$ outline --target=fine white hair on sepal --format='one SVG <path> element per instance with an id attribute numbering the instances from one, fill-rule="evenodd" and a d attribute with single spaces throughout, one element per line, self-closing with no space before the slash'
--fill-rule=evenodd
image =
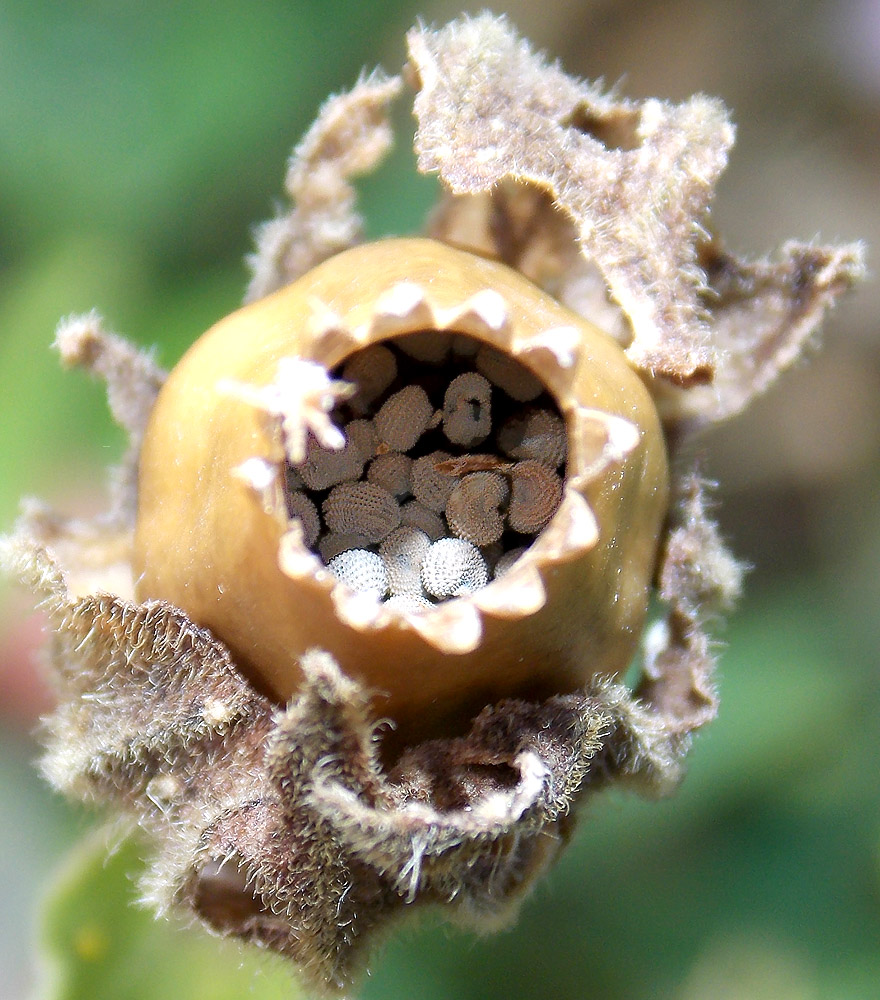
<path id="1" fill-rule="evenodd" d="M 389 348 L 381 344 L 373 344 L 357 352 L 342 366 L 342 378 L 356 387 L 351 400 L 352 407 L 362 413 L 387 390 L 397 376 L 397 362 L 394 354 Z"/>
<path id="2" fill-rule="evenodd" d="M 420 386 L 410 385 L 391 395 L 382 405 L 375 417 L 375 425 L 380 439 L 393 450 L 405 452 L 414 446 L 430 424 L 434 411 L 427 394 Z"/>
<path id="3" fill-rule="evenodd" d="M 455 444 L 468 447 L 482 442 L 491 433 L 491 385 L 487 379 L 475 372 L 467 372 L 458 376 L 451 381 L 445 393 L 443 407 L 443 431 L 448 440 Z"/>
<path id="4" fill-rule="evenodd" d="M 378 543 L 400 524 L 400 508 L 396 500 L 387 490 L 368 482 L 343 483 L 332 490 L 322 506 L 325 522 L 330 531 L 363 535 L 371 543 Z"/>
<path id="5" fill-rule="evenodd" d="M 467 595 L 485 586 L 488 581 L 488 570 L 484 559 L 478 549 L 471 543 L 459 538 L 445 538 L 433 543 L 425 554 L 421 572 L 423 586 L 428 593 L 437 598 L 442 599 Z"/>
<path id="6" fill-rule="evenodd" d="M 557 468 L 565 462 L 567 453 L 567 440 L 564 420 L 550 410 L 542 408 L 530 408 L 522 413 L 511 416 L 502 426 L 498 432 L 497 439 L 500 450 L 509 457 L 522 460 L 534 459 L 552 468 Z"/>
<path id="7" fill-rule="evenodd" d="M 511 473 L 511 493 L 508 514 L 508 525 L 515 531 L 528 534 L 535 534 L 545 527 L 559 507 L 563 492 L 563 482 L 554 470 L 535 460 L 525 460 L 515 464 Z"/>
<path id="8" fill-rule="evenodd" d="M 365 549 L 350 549 L 341 553 L 329 561 L 328 568 L 334 576 L 353 590 L 362 593 L 369 593 L 380 599 L 387 593 L 387 578 L 384 564 L 381 558 L 375 553 Z"/>
<path id="9" fill-rule="evenodd" d="M 413 462 L 410 457 L 399 452 L 389 452 L 375 458 L 368 467 L 367 474 L 367 480 L 385 489 L 395 497 L 400 498 L 407 496 L 411 490 L 411 470 Z"/>
<path id="10" fill-rule="evenodd" d="M 412 491 L 414 498 L 434 512 L 440 513 L 444 511 L 449 497 L 458 482 L 458 477 L 441 473 L 436 469 L 436 465 L 449 460 L 453 457 L 449 452 L 438 450 L 415 460 L 411 469 Z"/>
<path id="11" fill-rule="evenodd" d="M 317 542 L 321 527 L 319 513 L 314 503 L 302 491 L 290 491 L 287 495 L 287 506 L 290 517 L 299 521 L 302 528 L 304 544 L 310 549 Z"/>
<path id="12" fill-rule="evenodd" d="M 392 595 L 405 593 L 410 594 L 422 594 L 421 568 L 424 557 L 431 544 L 431 540 L 427 534 L 417 528 L 409 526 L 401 526 L 391 533 L 380 545 L 379 554 L 385 565 L 389 591 Z"/>
<path id="13" fill-rule="evenodd" d="M 477 353 L 475 362 L 478 370 L 492 383 L 513 399 L 522 402 L 528 402 L 537 398 L 544 389 L 543 383 L 520 362 L 512 356 L 487 345 L 483 345 Z"/>
<path id="14" fill-rule="evenodd" d="M 486 546 L 501 538 L 505 527 L 501 508 L 508 498 L 509 488 L 505 477 L 495 472 L 476 472 L 464 476 L 449 497 L 446 508 L 446 519 L 454 535 L 478 546 Z"/>

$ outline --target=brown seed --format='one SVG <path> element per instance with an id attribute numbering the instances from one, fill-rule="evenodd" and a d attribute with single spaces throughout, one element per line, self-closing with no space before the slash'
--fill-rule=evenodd
<path id="1" fill-rule="evenodd" d="M 412 467 L 412 493 L 417 500 L 433 511 L 440 513 L 444 511 L 447 502 L 458 481 L 457 476 L 445 475 L 437 470 L 437 465 L 453 458 L 450 453 L 443 451 L 436 451 L 415 460 Z"/>
<path id="2" fill-rule="evenodd" d="M 400 524 L 400 508 L 393 496 L 387 491 L 371 483 L 359 482 L 341 484 L 332 490 L 322 506 L 325 522 L 332 532 L 361 535 L 373 543 L 381 541 Z"/>
<path id="3" fill-rule="evenodd" d="M 501 508 L 509 496 L 509 488 L 504 477 L 496 472 L 475 472 L 464 477 L 449 497 L 446 508 L 446 517 L 453 534 L 478 546 L 485 546 L 499 539 L 504 532 L 504 521 Z"/>
<path id="4" fill-rule="evenodd" d="M 562 499 L 563 489 L 562 480 L 552 469 L 535 460 L 526 460 L 515 464 L 511 474 L 511 494 L 508 515 L 508 523 L 513 530 L 527 534 L 535 534 L 545 527 L 556 511 Z"/>

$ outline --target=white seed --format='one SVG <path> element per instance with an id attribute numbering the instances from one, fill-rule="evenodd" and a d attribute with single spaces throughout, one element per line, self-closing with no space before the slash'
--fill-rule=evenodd
<path id="1" fill-rule="evenodd" d="M 481 373 L 513 399 L 522 402 L 530 401 L 538 397 L 545 388 L 540 380 L 512 356 L 487 345 L 483 345 L 478 352 L 476 358 L 476 366 Z"/>
<path id="2" fill-rule="evenodd" d="M 310 435 L 307 443 L 305 460 L 294 468 L 310 489 L 322 490 L 341 483 L 358 479 L 363 471 L 365 459 L 356 444 L 350 437 L 346 436 L 344 448 L 337 450 L 325 449 Z"/>
<path id="3" fill-rule="evenodd" d="M 498 579 L 511 569 L 514 564 L 526 551 L 526 547 L 520 546 L 509 550 L 502 555 L 495 564 L 494 571 L 494 579 Z"/>
<path id="4" fill-rule="evenodd" d="M 381 396 L 397 376 L 397 363 L 394 353 L 387 347 L 381 344 L 374 344 L 350 356 L 342 368 L 342 378 L 356 387 L 350 404 L 359 412 L 365 412 L 369 405 Z"/>
<path id="5" fill-rule="evenodd" d="M 341 484 L 332 490 L 322 506 L 326 526 L 333 532 L 358 534 L 368 539 L 371 544 L 383 539 L 400 524 L 400 508 L 393 496 L 387 491 L 371 483 L 358 482 Z"/>
<path id="6" fill-rule="evenodd" d="M 450 495 L 458 483 L 458 477 L 441 473 L 434 467 L 439 463 L 450 460 L 453 456 L 447 452 L 438 450 L 415 460 L 411 469 L 412 492 L 415 498 L 431 510 L 439 513 L 443 511 Z"/>
<path id="7" fill-rule="evenodd" d="M 420 614 L 425 612 L 434 608 L 435 606 L 430 600 L 419 594 L 407 593 L 401 593 L 390 596 L 385 602 L 385 607 L 398 612 L 406 614 Z"/>
<path id="8" fill-rule="evenodd" d="M 446 517 L 453 534 L 478 546 L 484 546 L 496 541 L 502 536 L 505 527 L 503 516 L 500 509 L 508 498 L 509 488 L 505 479 L 501 474 L 493 472 L 475 472 L 463 477 L 450 496 L 446 508 Z"/>
<path id="9" fill-rule="evenodd" d="M 336 556 L 328 564 L 328 569 L 342 582 L 357 592 L 368 592 L 381 599 L 387 591 L 387 581 L 384 564 L 377 554 L 365 549 L 350 549 Z"/>
<path id="10" fill-rule="evenodd" d="M 539 532 L 549 521 L 558 508 L 562 498 L 563 491 L 562 480 L 552 469 L 535 460 L 527 460 L 516 463 L 511 473 L 511 494 L 508 515 L 508 523 L 513 530 L 523 533 L 532 534 Z"/>
<path id="11" fill-rule="evenodd" d="M 298 520 L 302 528 L 304 544 L 310 549 L 317 540 L 321 528 L 318 510 L 312 501 L 303 493 L 299 491 L 292 491 L 287 493 L 287 506 L 291 518 Z"/>
<path id="12" fill-rule="evenodd" d="M 532 408 L 510 417 L 499 430 L 497 440 L 499 448 L 508 456 L 518 459 L 534 459 L 552 468 L 556 468 L 562 465 L 566 459 L 567 443 L 564 420 L 551 411 L 546 409 Z"/>
<path id="13" fill-rule="evenodd" d="M 388 588 L 391 594 L 422 594 L 420 571 L 424 557 L 432 541 L 425 532 L 413 527 L 401 526 L 389 535 L 380 545 L 379 554 L 384 563 L 388 582 Z"/>
<path id="14" fill-rule="evenodd" d="M 426 391 L 419 386 L 411 385 L 404 388 L 390 396 L 376 414 L 375 423 L 379 438 L 393 450 L 404 452 L 409 451 L 416 443 L 428 427 L 434 412 Z"/>
<path id="15" fill-rule="evenodd" d="M 411 470 L 413 461 L 410 457 L 399 452 L 389 452 L 375 458 L 367 469 L 367 480 L 385 489 L 395 497 L 400 498 L 407 496 L 411 491 Z"/>
<path id="16" fill-rule="evenodd" d="M 409 500 L 401 506 L 401 524 L 417 528 L 425 533 L 432 542 L 446 536 L 446 526 L 441 516 L 417 500 Z"/>
<path id="17" fill-rule="evenodd" d="M 488 380 L 475 372 L 468 372 L 455 377 L 447 388 L 444 398 L 443 413 L 443 429 L 447 439 L 456 444 L 469 447 L 483 441 L 491 431 L 491 386 Z"/>
<path id="18" fill-rule="evenodd" d="M 318 542 L 317 548 L 325 564 L 329 564 L 331 560 L 341 553 L 353 549 L 364 549 L 371 543 L 363 535 L 348 533 L 328 532 L 322 536 Z"/>
<path id="19" fill-rule="evenodd" d="M 349 422 L 345 428 L 345 433 L 355 445 L 365 462 L 375 456 L 379 442 L 378 435 L 373 421 L 366 419 L 357 419 Z"/>
<path id="20" fill-rule="evenodd" d="M 427 592 L 440 599 L 465 595 L 481 588 L 488 582 L 488 572 L 485 561 L 477 548 L 466 540 L 455 538 L 444 538 L 432 544 L 425 555 L 422 565 L 422 583 Z"/>
<path id="21" fill-rule="evenodd" d="M 394 340 L 394 345 L 409 356 L 419 361 L 434 365 L 441 364 L 448 356 L 451 346 L 451 335 L 440 331 L 426 330 L 399 337 Z"/>

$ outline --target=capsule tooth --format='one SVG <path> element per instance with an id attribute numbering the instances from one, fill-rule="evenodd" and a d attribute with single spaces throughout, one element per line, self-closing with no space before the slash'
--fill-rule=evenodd
<path id="1" fill-rule="evenodd" d="M 561 326 L 544 331 L 517 344 L 516 354 L 521 357 L 526 356 L 533 367 L 542 370 L 548 363 L 558 369 L 569 370 L 574 366 L 581 341 L 581 334 L 575 327 Z"/>
<path id="2" fill-rule="evenodd" d="M 504 331 L 509 323 L 509 310 L 504 297 L 494 289 L 483 289 L 470 297 L 457 309 L 447 311 L 443 317 L 443 325 L 447 328 L 457 328 L 473 334 L 498 334 Z"/>
<path id="3" fill-rule="evenodd" d="M 364 631 L 379 628 L 387 624 L 392 617 L 385 609 L 380 599 L 371 591 L 354 591 L 347 585 L 341 583 L 332 588 L 331 597 L 338 619 L 358 631 Z"/>
<path id="4" fill-rule="evenodd" d="M 376 301 L 369 336 L 385 335 L 402 330 L 410 331 L 422 324 L 432 326 L 433 314 L 430 305 L 426 302 L 423 288 L 415 282 L 403 281 L 396 283 L 380 295 Z"/>
<path id="5" fill-rule="evenodd" d="M 310 314 L 307 320 L 307 328 L 317 348 L 323 357 L 341 356 L 349 352 L 358 342 L 355 335 L 332 308 L 316 297 L 312 297 L 309 301 Z"/>
<path id="6" fill-rule="evenodd" d="M 498 618 L 517 618 L 535 613 L 543 607 L 547 598 L 546 591 L 540 574 L 535 566 L 528 564 L 513 567 L 498 579 L 475 594 L 473 599 L 480 610 Z"/>
<path id="7" fill-rule="evenodd" d="M 411 627 L 429 643 L 442 652 L 458 654 L 466 654 L 478 648 L 482 638 L 482 616 L 471 598 L 449 601 L 422 615 L 412 617 L 408 619 Z"/>
<path id="8" fill-rule="evenodd" d="M 572 488 L 567 488 L 561 504 L 550 522 L 532 545 L 531 552 L 542 559 L 558 559 L 569 558 L 593 548 L 599 540 L 599 528 L 595 515 L 586 500 Z"/>
<path id="9" fill-rule="evenodd" d="M 280 539 L 278 551 L 278 565 L 282 572 L 291 579 L 303 579 L 314 577 L 319 579 L 330 578 L 325 566 L 319 557 L 306 547 L 303 528 L 298 520 L 292 520 L 287 530 Z"/>
<path id="10" fill-rule="evenodd" d="M 571 439 L 571 471 L 570 482 L 576 487 L 591 481 L 603 473 L 609 465 L 621 462 L 640 442 L 640 432 L 635 424 L 623 418 L 588 408 L 579 408 L 574 411 L 574 424 Z"/>

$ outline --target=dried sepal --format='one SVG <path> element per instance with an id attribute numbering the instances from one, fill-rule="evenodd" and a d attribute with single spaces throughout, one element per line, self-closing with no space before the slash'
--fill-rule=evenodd
<path id="1" fill-rule="evenodd" d="M 361 220 L 355 209 L 355 193 L 349 178 L 370 172 L 383 159 L 391 144 L 392 137 L 386 114 L 387 105 L 399 94 L 401 83 L 398 77 L 388 78 L 377 72 L 360 81 L 352 91 L 328 99 L 314 124 L 292 155 L 285 181 L 285 190 L 292 203 L 289 212 L 261 225 L 257 233 L 258 248 L 249 261 L 253 275 L 245 297 L 246 302 L 254 301 L 274 291 L 334 254 L 355 244 L 360 237 Z"/>
<path id="2" fill-rule="evenodd" d="M 536 703 L 508 701 L 484 709 L 465 736 L 426 742 L 408 751 L 389 769 L 380 759 L 369 697 L 326 653 L 310 652 L 302 659 L 303 687 L 288 708 L 277 710 L 246 683 L 222 645 L 166 604 L 139 605 L 103 596 L 76 598 L 67 591 L 63 572 L 46 549 L 7 541 L 5 554 L 42 594 L 56 635 L 50 654 L 65 702 L 47 723 L 45 771 L 56 787 L 75 796 L 116 803 L 156 837 L 156 850 L 141 890 L 161 910 L 185 905 L 215 930 L 260 943 L 292 957 L 319 992 L 347 990 L 367 959 L 370 931 L 396 914 L 441 903 L 478 928 L 511 920 L 527 888 L 568 838 L 574 802 L 620 775 L 657 782 L 675 775 L 681 763 L 672 744 L 621 684 L 598 682 L 585 692 Z"/>
<path id="3" fill-rule="evenodd" d="M 700 263 L 707 276 L 706 308 L 711 318 L 713 341 L 721 358 L 712 385 L 684 391 L 658 386 L 658 401 L 666 420 L 702 425 L 735 416 L 767 388 L 808 349 L 825 314 L 840 295 L 865 276 L 864 248 L 860 243 L 833 247 L 791 242 L 784 245 L 774 259 L 743 261 L 722 249 L 716 241 L 700 247 Z"/>
<path id="4" fill-rule="evenodd" d="M 647 631 L 644 643 L 643 678 L 636 692 L 658 716 L 664 719 L 666 728 L 685 743 L 690 734 L 714 718 L 719 704 L 713 680 L 716 658 L 706 627 L 722 613 L 730 609 L 740 592 L 744 570 L 724 546 L 716 525 L 708 516 L 705 484 L 695 472 L 684 479 L 659 572 L 659 595 L 668 607 L 667 615 Z"/>
<path id="5" fill-rule="evenodd" d="M 607 96 L 594 86 L 579 83 L 537 57 L 501 18 L 484 15 L 454 23 L 438 31 L 414 30 L 407 36 L 419 91 L 414 103 L 419 125 L 416 144 L 420 170 L 437 172 L 455 194 L 478 194 L 509 178 L 550 191 L 556 204 L 574 221 L 583 252 L 597 263 L 614 298 L 630 320 L 633 334 L 627 353 L 637 366 L 686 384 L 710 377 L 714 362 L 699 298 L 705 285 L 697 263 L 696 242 L 717 177 L 723 169 L 734 132 L 721 103 L 701 96 L 677 106 L 654 100 L 637 104 Z"/>
<path id="6" fill-rule="evenodd" d="M 54 345 L 64 365 L 80 367 L 104 380 L 106 384 L 109 408 L 115 420 L 128 434 L 129 448 L 124 460 L 113 473 L 111 507 L 107 517 L 122 522 L 128 522 L 133 518 L 137 501 L 137 466 L 140 446 L 153 405 L 167 375 L 156 363 L 152 353 L 140 350 L 119 336 L 106 330 L 102 317 L 96 311 L 87 314 L 71 316 L 60 322 L 57 328 Z"/>

